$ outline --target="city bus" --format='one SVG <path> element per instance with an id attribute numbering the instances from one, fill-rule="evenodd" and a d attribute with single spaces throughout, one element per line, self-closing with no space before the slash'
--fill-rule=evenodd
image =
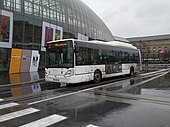
<path id="1" fill-rule="evenodd" d="M 45 80 L 51 82 L 57 82 L 63 85 L 78 83 L 92 81 L 92 79 L 95 83 L 99 82 L 104 78 L 112 77 L 116 76 L 125 75 L 130 75 L 132 76 L 140 71 L 141 59 L 141 57 L 140 50 L 130 44 L 122 42 L 116 41 L 104 42 L 95 40 L 93 41 L 85 41 L 73 39 L 63 39 L 65 40 L 60 40 L 47 42 L 46 61 L 45 76 Z"/>

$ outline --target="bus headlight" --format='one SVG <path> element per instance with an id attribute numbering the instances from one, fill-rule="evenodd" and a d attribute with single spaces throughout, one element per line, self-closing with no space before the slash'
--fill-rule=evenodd
<path id="1" fill-rule="evenodd" d="M 74 70 L 69 70 L 65 73 L 64 77 L 69 77 L 74 75 Z"/>
<path id="2" fill-rule="evenodd" d="M 45 77 L 47 77 L 49 75 L 50 71 L 48 73 L 48 69 L 45 68 Z"/>

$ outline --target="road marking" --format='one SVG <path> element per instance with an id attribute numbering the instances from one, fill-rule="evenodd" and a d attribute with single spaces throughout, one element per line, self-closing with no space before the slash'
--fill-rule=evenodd
<path id="1" fill-rule="evenodd" d="M 98 127 L 100 126 L 96 126 L 94 125 L 90 124 L 85 127 Z"/>
<path id="2" fill-rule="evenodd" d="M 142 76 L 150 75 L 153 74 L 163 72 L 170 70 L 168 69 L 162 69 L 160 70 L 147 73 L 139 74 Z"/>
<path id="3" fill-rule="evenodd" d="M 20 104 L 17 103 L 10 103 L 6 104 L 0 105 L 0 110 L 3 109 L 16 106 Z"/>
<path id="4" fill-rule="evenodd" d="M 55 114 L 50 116 L 49 116 L 41 119 L 27 124 L 20 126 L 21 127 L 46 127 L 59 122 L 64 120 L 68 118 L 66 117 Z"/>
<path id="5" fill-rule="evenodd" d="M 0 101 L 2 101 L 4 100 L 0 98 Z"/>
<path id="6" fill-rule="evenodd" d="M 3 115 L 0 116 L 0 122 L 2 122 L 16 118 L 27 115 L 33 113 L 40 111 L 40 110 L 32 108 L 30 108 L 22 110 L 7 114 Z"/>

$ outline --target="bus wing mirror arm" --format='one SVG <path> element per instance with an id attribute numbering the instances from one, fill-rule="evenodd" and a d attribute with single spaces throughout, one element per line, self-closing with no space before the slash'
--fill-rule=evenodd
<path id="1" fill-rule="evenodd" d="M 75 46 L 74 51 L 76 53 L 78 53 L 79 49 L 77 46 Z"/>

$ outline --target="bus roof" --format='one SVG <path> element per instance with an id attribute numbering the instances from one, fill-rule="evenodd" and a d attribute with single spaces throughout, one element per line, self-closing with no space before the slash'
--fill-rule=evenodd
<path id="1" fill-rule="evenodd" d="M 133 49 L 137 49 L 137 47 L 136 47 L 131 44 L 119 41 L 113 41 L 105 42 L 96 40 L 88 41 L 81 40 L 75 39 L 64 39 L 62 40 L 50 41 L 46 43 L 51 43 L 55 42 L 64 41 L 71 40 L 83 42 L 90 43 L 98 44 L 102 45 L 106 45 L 118 47 L 127 48 Z"/>
<path id="2" fill-rule="evenodd" d="M 112 46 L 121 47 L 135 49 L 137 49 L 137 47 L 136 47 L 131 44 L 118 41 L 113 41 L 105 42 L 94 40 L 93 41 L 89 41 L 89 42 L 96 43 L 104 45 L 108 45 Z"/>

